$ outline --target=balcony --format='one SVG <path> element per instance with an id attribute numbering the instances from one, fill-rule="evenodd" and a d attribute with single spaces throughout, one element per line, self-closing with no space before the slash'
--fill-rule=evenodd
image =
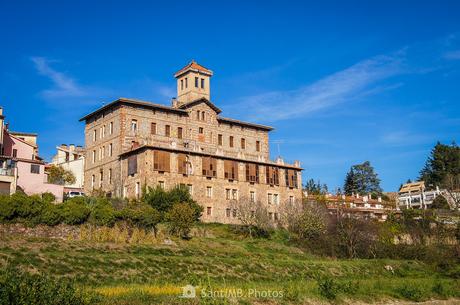
<path id="1" fill-rule="evenodd" d="M 0 168 L 0 176 L 14 176 L 15 174 L 15 168 Z"/>

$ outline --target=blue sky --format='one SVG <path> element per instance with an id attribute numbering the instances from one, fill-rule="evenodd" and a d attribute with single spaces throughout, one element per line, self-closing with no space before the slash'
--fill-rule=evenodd
<path id="1" fill-rule="evenodd" d="M 345 174 L 351 165 L 369 160 L 374 166 L 386 191 L 393 191 L 408 178 L 415 179 L 432 147 L 438 140 L 447 143 L 459 140 L 460 130 L 460 1 L 336 1 L 301 2 L 281 1 L 166 1 L 162 4 L 151 1 L 0 1 L 0 103 L 13 130 L 39 133 L 40 154 L 48 159 L 53 155 L 56 145 L 63 143 L 83 144 L 83 124 L 77 121 L 81 116 L 120 96 L 149 100 L 168 105 L 175 92 L 173 73 L 193 59 L 214 71 L 211 94 L 213 102 L 223 109 L 224 116 L 272 125 L 277 128 L 271 135 L 272 158 L 279 153 L 287 160 L 300 160 L 304 168 L 304 180 L 311 177 L 328 184 L 331 189 L 342 185 Z"/>

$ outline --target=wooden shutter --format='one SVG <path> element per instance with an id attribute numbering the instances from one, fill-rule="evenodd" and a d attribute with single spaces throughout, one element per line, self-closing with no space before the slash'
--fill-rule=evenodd
<path id="1" fill-rule="evenodd" d="M 185 154 L 180 154 L 182 153 L 178 154 L 178 173 L 183 174 L 187 174 L 187 159 Z"/>
<path id="2" fill-rule="evenodd" d="M 266 183 L 272 185 L 279 185 L 279 169 L 276 167 L 271 166 L 267 166 L 266 169 Z"/>
<path id="3" fill-rule="evenodd" d="M 216 165 L 217 163 L 215 158 L 209 157 L 203 157 L 202 160 L 202 175 L 208 177 L 216 177 L 217 172 L 216 171 Z"/>
<path id="4" fill-rule="evenodd" d="M 133 175 L 137 173 L 137 155 L 133 155 L 128 157 L 128 175 Z"/>
<path id="5" fill-rule="evenodd" d="M 258 166 L 257 164 L 249 163 L 247 164 L 246 165 L 246 181 L 253 183 L 258 183 L 259 181 L 259 175 Z"/>
<path id="6" fill-rule="evenodd" d="M 237 180 L 238 180 L 238 162 L 229 160 L 224 160 L 224 175 L 226 179 Z"/>
<path id="7" fill-rule="evenodd" d="M 163 172 L 170 172 L 170 153 L 165 151 L 154 151 L 154 170 L 155 170 Z"/>

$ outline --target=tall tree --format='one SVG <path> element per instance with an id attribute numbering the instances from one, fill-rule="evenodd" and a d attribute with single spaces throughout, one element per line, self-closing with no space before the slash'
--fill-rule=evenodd
<path id="1" fill-rule="evenodd" d="M 419 180 L 423 180 L 427 186 L 436 187 L 434 186 L 446 187 L 452 179 L 454 177 L 459 177 L 460 173 L 460 148 L 455 142 L 450 145 L 441 144 L 439 141 L 432 150 L 426 162 L 424 167 L 420 172 Z"/>
<path id="2" fill-rule="evenodd" d="M 320 184 L 322 183 L 318 180 L 319 181 L 315 182 L 314 179 L 309 179 L 305 185 L 304 190 L 305 190 L 309 193 L 308 194 L 314 195 L 318 195 L 325 194 L 328 192 L 328 188 L 326 184 Z"/>
<path id="3" fill-rule="evenodd" d="M 352 193 L 363 194 L 361 195 L 372 193 L 381 194 L 382 190 L 380 186 L 380 180 L 374 170 L 369 161 L 352 166 L 346 176 L 344 186 L 344 190 L 347 195 L 351 195 Z"/>

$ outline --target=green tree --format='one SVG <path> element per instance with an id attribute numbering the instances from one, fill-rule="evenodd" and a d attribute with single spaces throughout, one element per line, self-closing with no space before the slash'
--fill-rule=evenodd
<path id="1" fill-rule="evenodd" d="M 49 183 L 62 185 L 67 184 L 71 184 L 75 183 L 76 179 L 74 175 L 71 171 L 65 170 L 62 166 L 58 165 L 52 165 L 47 169 L 48 177 L 48 181 Z"/>
<path id="2" fill-rule="evenodd" d="M 353 193 L 365 195 L 370 193 L 381 194 L 382 190 L 380 186 L 380 180 L 374 170 L 369 161 L 365 161 L 364 163 L 355 165 L 352 166 L 346 176 L 344 186 L 344 190 L 347 195 L 351 195 Z"/>
<path id="3" fill-rule="evenodd" d="M 316 195 L 325 194 L 328 192 L 328 188 L 326 184 L 321 184 L 321 183 L 318 179 L 318 182 L 315 182 L 314 179 L 309 179 L 305 185 L 304 190 L 308 192 L 308 194 L 312 195 Z"/>
<path id="4" fill-rule="evenodd" d="M 458 177 L 460 174 L 460 148 L 455 142 L 450 145 L 441 144 L 439 141 L 432 150 L 426 162 L 424 167 L 420 172 L 419 180 L 423 180 L 427 186 L 437 186 L 444 187 L 449 176 Z"/>
<path id="5" fill-rule="evenodd" d="M 172 207 L 166 214 L 166 219 L 168 226 L 169 231 L 171 234 L 179 236 L 184 239 L 189 238 L 189 234 L 196 220 L 194 215 L 195 211 L 189 204 L 185 203 L 175 203 Z"/>

